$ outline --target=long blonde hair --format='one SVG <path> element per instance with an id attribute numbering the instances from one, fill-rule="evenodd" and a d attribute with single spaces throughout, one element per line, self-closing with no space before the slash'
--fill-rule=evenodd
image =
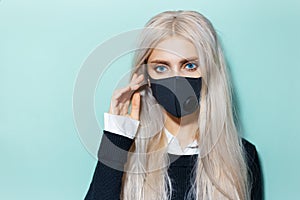
<path id="1" fill-rule="evenodd" d="M 145 64 L 151 52 L 159 42 L 171 36 L 181 36 L 193 43 L 199 54 L 199 65 L 203 80 L 202 85 L 199 118 L 198 117 L 199 130 L 198 135 L 199 153 L 193 173 L 194 178 L 187 199 L 207 200 L 222 199 L 233 199 L 246 200 L 250 199 L 246 160 L 242 143 L 235 125 L 232 106 L 232 97 L 230 84 L 226 70 L 226 66 L 222 50 L 218 40 L 216 32 L 208 19 L 196 11 L 166 11 L 155 16 L 147 23 L 139 38 L 138 49 L 135 53 L 134 62 L 134 72 L 145 73 Z M 141 100 L 140 124 L 134 143 L 131 148 L 125 168 L 122 187 L 121 199 L 128 200 L 138 199 L 145 200 L 171 199 L 172 193 L 172 186 L 167 170 L 170 163 L 167 151 L 167 141 L 163 131 L 164 119 L 161 108 L 152 95 L 150 88 L 146 86 L 140 91 Z"/>

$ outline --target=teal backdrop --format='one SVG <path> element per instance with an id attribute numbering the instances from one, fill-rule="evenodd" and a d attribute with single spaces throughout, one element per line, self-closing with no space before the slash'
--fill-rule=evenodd
<path id="1" fill-rule="evenodd" d="M 82 143 L 74 122 L 72 106 L 72 97 L 76 78 L 82 64 L 97 46 L 113 36 L 123 32 L 142 27 L 151 16 L 166 10 L 197 10 L 211 20 L 218 32 L 223 44 L 232 75 L 238 101 L 243 133 L 248 140 L 255 144 L 261 158 L 265 182 L 265 195 L 267 200 L 294 200 L 299 198 L 300 162 L 299 151 L 300 125 L 300 93 L 300 1 L 294 0 L 262 0 L 243 1 L 233 0 L 221 1 L 217 0 L 163 1 L 159 0 L 145 1 L 131 0 L 127 1 L 63 0 L 42 1 L 34 0 L 21 1 L 11 0 L 0 0 L 0 166 L 0 199 L 7 200 L 25 199 L 32 200 L 38 199 L 49 200 L 69 200 L 83 199 L 90 183 L 97 160 L 90 154 Z M 104 79 L 108 87 L 98 88 L 95 98 L 97 118 L 102 127 L 103 113 L 108 110 L 112 86 L 121 73 Z M 130 65 L 121 58 L 113 64 L 121 66 L 120 71 L 129 69 Z"/>

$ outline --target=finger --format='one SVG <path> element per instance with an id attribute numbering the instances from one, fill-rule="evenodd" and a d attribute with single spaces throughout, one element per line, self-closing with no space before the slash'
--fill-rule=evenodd
<path id="1" fill-rule="evenodd" d="M 119 111 L 116 105 L 116 102 L 115 101 L 111 101 L 110 108 L 109 107 L 109 112 L 110 114 L 119 115 Z"/>
<path id="2" fill-rule="evenodd" d="M 128 112 L 129 105 L 129 101 L 124 102 L 116 101 L 112 101 L 110 105 L 109 113 L 111 114 L 118 115 L 126 115 Z"/>
<path id="3" fill-rule="evenodd" d="M 127 101 L 123 103 L 120 103 L 120 115 L 124 115 L 128 114 L 129 102 L 130 101 Z"/>
<path id="4" fill-rule="evenodd" d="M 120 89 L 115 91 L 113 97 L 115 100 L 119 100 L 123 95 L 131 90 L 132 89 L 128 86 L 124 87 L 126 88 L 122 88 Z"/>
<path id="5" fill-rule="evenodd" d="M 137 77 L 137 73 L 134 73 L 132 77 L 130 82 L 134 81 Z"/>
<path id="6" fill-rule="evenodd" d="M 131 80 L 130 79 L 130 84 L 135 84 L 137 81 L 138 80 L 140 79 L 142 74 L 138 75 L 135 73 L 134 74 Z"/>
<path id="7" fill-rule="evenodd" d="M 119 115 L 123 115 L 129 111 L 125 109 L 128 109 L 129 105 L 130 98 L 132 97 L 132 93 L 136 90 L 141 86 L 140 83 L 144 79 L 144 75 L 142 74 L 138 76 L 135 72 L 133 75 L 132 82 L 127 86 L 123 88 L 119 89 L 115 91 L 112 97 L 110 106 L 109 111 L 109 113 Z"/>
<path id="8" fill-rule="evenodd" d="M 140 106 L 140 94 L 137 92 L 133 94 L 132 101 L 130 116 L 132 118 L 136 120 L 139 120 Z"/>
<path id="9" fill-rule="evenodd" d="M 143 81 L 144 77 L 143 73 L 142 75 L 141 73 L 139 76 L 138 75 L 134 81 L 135 83 L 139 83 Z"/>
<path id="10" fill-rule="evenodd" d="M 130 87 L 127 86 L 127 87 L 116 90 L 114 92 L 112 96 L 110 105 L 109 112 L 110 114 L 114 114 L 118 115 L 120 112 L 120 104 L 122 101 L 122 95 L 127 92 L 130 91 Z"/>
<path id="11" fill-rule="evenodd" d="M 137 90 L 140 86 L 141 88 L 141 83 L 142 83 L 144 79 L 144 75 L 142 74 L 140 75 L 134 80 L 130 83 L 130 86 L 131 90 Z"/>

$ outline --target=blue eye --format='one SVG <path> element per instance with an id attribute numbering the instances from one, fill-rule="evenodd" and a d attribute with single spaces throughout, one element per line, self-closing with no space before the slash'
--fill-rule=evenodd
<path id="1" fill-rule="evenodd" d="M 197 65 L 194 63 L 189 63 L 185 65 L 185 68 L 189 70 L 193 70 L 197 68 Z"/>
<path id="2" fill-rule="evenodd" d="M 156 66 L 155 69 L 155 71 L 160 73 L 165 71 L 168 69 L 164 66 L 160 65 L 161 66 Z"/>

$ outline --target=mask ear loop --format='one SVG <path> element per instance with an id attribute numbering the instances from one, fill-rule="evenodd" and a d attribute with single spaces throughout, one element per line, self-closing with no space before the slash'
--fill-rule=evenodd
<path id="1" fill-rule="evenodd" d="M 151 87 L 151 85 L 150 80 L 147 76 L 148 86 L 150 89 Z"/>
<path id="2" fill-rule="evenodd" d="M 151 75 L 148 74 L 147 67 L 147 62 L 145 59 L 143 66 L 144 64 L 145 69 L 144 69 L 146 77 L 145 78 L 147 79 L 148 87 L 151 88 L 151 83 L 149 77 Z"/>

